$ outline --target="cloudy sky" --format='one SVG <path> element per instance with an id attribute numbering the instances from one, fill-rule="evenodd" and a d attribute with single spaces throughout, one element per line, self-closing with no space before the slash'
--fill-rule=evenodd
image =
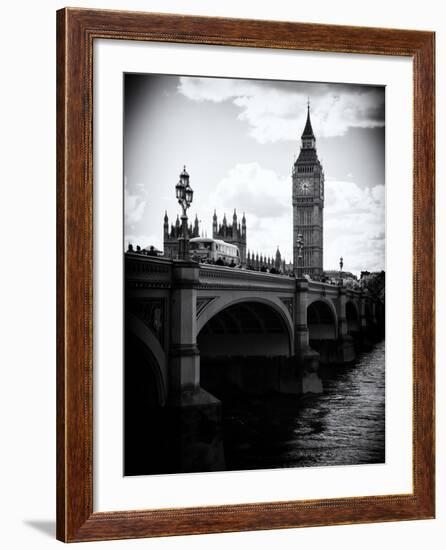
<path id="1" fill-rule="evenodd" d="M 292 261 L 291 167 L 300 148 L 300 138 L 305 124 L 307 99 L 310 98 L 312 124 L 317 140 L 317 151 L 325 170 L 324 249 L 324 269 L 337 269 L 340 255 L 344 257 L 344 270 L 384 270 L 384 183 L 384 88 L 354 85 L 208 78 L 132 74 L 125 77 L 124 143 L 125 241 L 145 247 L 152 244 L 162 249 L 164 210 L 168 211 L 169 223 L 173 223 L 180 208 L 175 199 L 175 186 L 182 168 L 186 164 L 195 198 L 188 217 L 199 216 L 201 232 L 212 236 L 212 217 L 215 207 L 220 223 L 224 213 L 230 221 L 235 207 L 240 217 L 246 212 L 249 250 L 273 256 L 278 244 L 287 261 Z"/>

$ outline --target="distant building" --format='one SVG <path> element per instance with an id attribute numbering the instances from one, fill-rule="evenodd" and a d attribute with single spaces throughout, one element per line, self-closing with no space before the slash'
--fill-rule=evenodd
<path id="1" fill-rule="evenodd" d="M 357 280 L 357 276 L 352 273 L 347 271 L 333 270 L 325 270 L 323 273 L 325 277 L 334 278 L 340 278 L 340 277 L 342 273 L 342 278 L 349 279 Z"/>
<path id="2" fill-rule="evenodd" d="M 282 261 L 281 252 L 280 254 L 279 246 L 277 246 L 277 249 L 274 262 L 274 267 L 276 271 L 280 272 L 282 269 Z"/>
<path id="3" fill-rule="evenodd" d="M 325 270 L 321 279 L 326 282 L 330 282 L 341 285 L 347 288 L 358 289 L 360 288 L 360 284 L 356 275 L 350 272 L 342 270 Z"/>
<path id="4" fill-rule="evenodd" d="M 172 258 L 176 258 L 178 255 L 178 251 L 179 245 L 178 240 L 181 236 L 182 229 L 179 215 L 177 215 L 176 222 L 169 227 L 169 221 L 167 213 L 165 211 L 163 230 L 163 245 L 165 257 Z M 196 214 L 194 225 L 190 225 L 188 228 L 188 232 L 189 238 L 200 237 L 199 226 L 199 221 Z"/>
<path id="5" fill-rule="evenodd" d="M 246 266 L 248 270 L 260 271 L 278 274 L 286 274 L 288 275 L 293 273 L 293 264 L 286 262 L 281 253 L 278 246 L 274 257 L 252 252 L 248 250 L 246 258 Z"/>
<path id="6" fill-rule="evenodd" d="M 246 267 L 246 256 L 247 234 L 246 219 L 245 214 L 243 214 L 242 223 L 238 223 L 236 210 L 234 209 L 232 224 L 227 224 L 226 213 L 224 215 L 222 224 L 218 224 L 217 213 L 214 209 L 213 222 L 213 238 L 222 240 L 228 243 L 236 245 L 239 249 L 242 267 Z"/>
<path id="7" fill-rule="evenodd" d="M 214 211 L 213 220 L 213 238 L 222 240 L 228 243 L 236 245 L 239 249 L 242 266 L 246 268 L 246 251 L 247 235 L 246 218 L 243 213 L 241 225 L 238 221 L 235 208 L 231 225 L 227 223 L 226 214 L 224 215 L 222 224 L 218 224 L 216 211 Z M 180 219 L 178 215 L 174 224 L 169 225 L 169 221 L 167 213 L 165 211 L 163 230 L 164 256 L 170 258 L 176 258 L 178 255 L 178 240 L 181 236 L 182 229 Z M 198 216 L 196 215 L 194 223 L 188 227 L 188 234 L 189 238 L 200 237 L 200 233 Z"/>
<path id="8" fill-rule="evenodd" d="M 384 302 L 385 294 L 385 271 L 376 272 L 362 271 L 360 278 L 360 283 L 362 287 L 368 290 L 371 294 L 380 299 Z"/>

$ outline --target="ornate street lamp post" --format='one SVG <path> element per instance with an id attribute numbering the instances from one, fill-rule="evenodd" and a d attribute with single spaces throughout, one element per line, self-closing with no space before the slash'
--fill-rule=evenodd
<path id="1" fill-rule="evenodd" d="M 181 172 L 179 181 L 176 186 L 176 197 L 182 208 L 182 214 L 181 218 L 182 224 L 182 236 L 178 239 L 179 243 L 179 258 L 183 260 L 189 260 L 189 241 L 187 221 L 188 221 L 187 214 L 187 210 L 191 205 L 193 198 L 193 191 L 189 184 L 189 175 L 186 170 L 185 165 L 182 172 Z"/>
<path id="2" fill-rule="evenodd" d="M 304 244 L 303 237 L 299 232 L 296 242 L 298 250 L 297 263 L 297 274 L 298 278 L 302 278 L 302 259 L 303 261 L 302 251 Z"/>

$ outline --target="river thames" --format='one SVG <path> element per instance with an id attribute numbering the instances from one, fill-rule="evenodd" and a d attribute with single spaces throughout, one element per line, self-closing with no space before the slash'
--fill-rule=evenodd
<path id="1" fill-rule="evenodd" d="M 233 392 L 221 396 L 223 405 L 223 436 L 226 470 L 233 470 L 367 464 L 385 462 L 385 345 L 383 341 L 374 345 L 371 351 L 361 353 L 354 362 L 346 366 L 327 365 L 319 368 L 318 375 L 322 384 L 322 393 L 299 396 L 269 395 L 255 396 Z"/>
<path id="2" fill-rule="evenodd" d="M 217 362 L 203 361 L 201 374 L 204 389 L 221 401 L 221 412 L 212 420 L 190 409 L 195 423 L 195 440 L 191 440 L 182 416 L 177 416 L 182 409 L 155 406 L 147 407 L 147 388 L 155 385 L 143 384 L 139 377 L 127 379 L 126 387 L 134 398 L 127 401 L 126 418 L 126 462 L 125 475 L 164 474 L 184 472 L 224 471 L 323 466 L 373 464 L 385 462 L 385 342 L 375 343 L 370 351 L 360 353 L 352 363 L 343 365 L 322 365 L 304 386 L 315 391 L 298 395 L 283 394 L 262 390 L 261 384 L 255 385 L 277 365 L 276 358 L 266 359 L 245 358 L 245 364 L 238 365 L 240 358 L 222 358 Z M 250 371 L 249 385 L 241 388 L 232 383 L 234 379 L 228 373 L 239 366 Z M 187 436 L 184 446 L 177 445 L 185 432 Z"/>

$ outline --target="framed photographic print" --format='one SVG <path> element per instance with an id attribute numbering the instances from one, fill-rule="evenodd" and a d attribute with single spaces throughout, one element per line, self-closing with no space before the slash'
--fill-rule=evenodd
<path id="1" fill-rule="evenodd" d="M 65 8 L 57 13 L 58 48 L 57 133 L 58 157 L 58 396 L 57 537 L 65 542 L 432 518 L 434 509 L 434 33 L 427 32 Z"/>

